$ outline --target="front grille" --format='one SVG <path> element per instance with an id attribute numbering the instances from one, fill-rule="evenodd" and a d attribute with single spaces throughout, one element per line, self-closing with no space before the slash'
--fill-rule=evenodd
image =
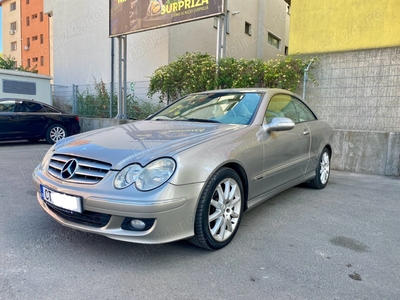
<path id="1" fill-rule="evenodd" d="M 93 227 L 100 228 L 106 226 L 110 220 L 111 215 L 93 212 L 85 211 L 82 213 L 73 212 L 53 205 L 50 203 L 46 202 L 46 204 L 50 210 L 66 220 L 76 223 Z"/>
<path id="2" fill-rule="evenodd" d="M 103 162 L 85 158 L 78 157 L 67 155 L 54 154 L 51 159 L 48 170 L 49 174 L 61 180 L 73 183 L 84 184 L 95 184 L 101 181 L 106 175 L 111 168 L 111 164 Z M 66 179 L 61 176 L 61 171 L 65 164 L 72 159 L 77 161 L 78 165 L 72 177 Z"/>

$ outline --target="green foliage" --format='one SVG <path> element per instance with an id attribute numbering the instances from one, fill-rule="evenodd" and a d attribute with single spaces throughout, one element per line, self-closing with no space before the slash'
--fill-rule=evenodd
<path id="1" fill-rule="evenodd" d="M 106 85 L 103 81 L 97 82 L 95 79 L 94 89 L 94 93 L 91 93 L 89 89 L 81 93 L 78 90 L 77 103 L 77 110 L 79 115 L 83 117 L 110 118 L 110 92 L 107 90 Z M 155 104 L 138 100 L 132 92 L 126 96 L 127 108 L 127 115 L 128 119 L 143 119 L 162 108 L 161 104 Z M 115 93 L 112 98 L 112 117 L 117 116 L 118 102 L 118 98 Z"/>
<path id="2" fill-rule="evenodd" d="M 216 73 L 217 65 L 215 60 L 210 54 L 194 53 L 186 53 L 185 55 L 178 57 L 178 60 L 171 63 L 169 65 L 158 68 L 150 78 L 150 84 L 148 94 L 150 98 L 156 93 L 160 93 L 160 99 L 167 99 L 168 95 L 172 99 L 177 99 L 182 95 L 199 91 L 212 89 L 217 86 L 216 77 Z"/>
<path id="3" fill-rule="evenodd" d="M 21 71 L 25 72 L 38 73 L 37 68 L 36 70 L 37 65 L 36 65 L 32 68 L 23 67 L 22 65 L 21 65 L 17 67 L 17 66 L 15 58 L 10 55 L 11 56 L 3 55 L 5 56 L 0 56 L 0 69 L 15 70 Z"/>
<path id="4" fill-rule="evenodd" d="M 158 93 L 160 100 L 171 99 L 175 100 L 185 94 L 218 88 L 234 88 L 261 87 L 280 88 L 295 91 L 305 70 L 309 63 L 313 63 L 319 61 L 315 58 L 305 59 L 299 57 L 289 56 L 285 57 L 281 56 L 274 60 L 266 61 L 259 59 L 244 60 L 246 59 L 225 58 L 219 61 L 219 67 L 214 57 L 208 54 L 196 53 L 187 53 L 170 64 L 157 69 L 150 78 L 150 84 L 148 94 L 149 98 Z M 311 79 L 316 82 L 315 78 L 309 73 Z"/>

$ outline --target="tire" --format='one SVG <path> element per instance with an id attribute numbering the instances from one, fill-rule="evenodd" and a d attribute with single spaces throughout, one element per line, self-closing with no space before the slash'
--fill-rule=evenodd
<path id="1" fill-rule="evenodd" d="M 65 128 L 61 125 L 55 124 L 57 125 L 52 125 L 47 129 L 46 136 L 46 140 L 49 144 L 53 144 L 62 139 L 66 137 L 67 135 Z"/>
<path id="2" fill-rule="evenodd" d="M 330 172 L 330 159 L 331 159 L 329 150 L 326 148 L 324 148 L 319 158 L 318 164 L 315 171 L 316 175 L 312 180 L 307 183 L 308 186 L 315 189 L 321 189 L 325 188 L 329 180 Z"/>
<path id="3" fill-rule="evenodd" d="M 244 203 L 243 188 L 241 180 L 237 173 L 231 169 L 227 168 L 220 168 L 210 179 L 207 183 L 204 190 L 201 195 L 196 213 L 195 222 L 195 236 L 188 241 L 198 246 L 210 250 L 217 250 L 222 248 L 229 244 L 234 237 L 240 224 L 243 212 Z"/>

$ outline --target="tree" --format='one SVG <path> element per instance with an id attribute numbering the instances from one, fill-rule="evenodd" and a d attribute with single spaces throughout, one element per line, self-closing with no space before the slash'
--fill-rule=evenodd
<path id="1" fill-rule="evenodd" d="M 38 73 L 37 68 L 36 70 L 37 66 L 36 64 L 33 68 L 24 67 L 21 65 L 17 67 L 17 64 L 15 58 L 10 55 L 11 56 L 3 55 L 5 56 L 0 56 L 0 69 L 15 70 L 21 71 L 25 72 Z"/>

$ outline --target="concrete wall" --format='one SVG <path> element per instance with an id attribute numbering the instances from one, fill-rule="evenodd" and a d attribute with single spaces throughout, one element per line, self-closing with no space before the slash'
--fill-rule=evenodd
<path id="1" fill-rule="evenodd" d="M 399 175 L 399 164 L 400 104 L 400 47 L 339 52 L 334 53 L 312 54 L 320 60 L 312 71 L 318 81 L 317 85 L 308 80 L 306 87 L 305 101 L 313 108 L 320 118 L 329 122 L 335 130 L 334 141 L 334 152 L 332 164 L 335 169 L 356 172 L 384 175 Z M 303 91 L 301 87 L 297 92 L 301 95 Z"/>
<path id="2" fill-rule="evenodd" d="M 308 81 L 306 88 L 306 100 L 322 119 L 327 120 L 335 129 L 350 130 L 393 132 L 400 132 L 400 47 L 342 52 L 323 54 L 314 54 L 321 60 L 312 71 L 318 81 L 318 85 Z M 301 88 L 297 93 L 302 94 Z"/>
<path id="3" fill-rule="evenodd" d="M 386 132 L 354 131 L 334 130 L 333 145 L 332 168 L 338 170 L 361 173 L 375 174 L 377 175 L 400 176 L 400 133 Z"/>
<path id="4" fill-rule="evenodd" d="M 11 70 L 0 69 L 0 98 L 14 98 L 31 99 L 45 103 L 52 104 L 51 92 L 50 83 L 51 77 L 43 75 L 40 75 L 33 73 Z M 3 87 L 3 80 L 10 80 L 18 82 L 25 82 L 34 83 L 36 86 L 36 92 L 34 95 L 30 94 L 9 93 L 5 93 Z"/>

